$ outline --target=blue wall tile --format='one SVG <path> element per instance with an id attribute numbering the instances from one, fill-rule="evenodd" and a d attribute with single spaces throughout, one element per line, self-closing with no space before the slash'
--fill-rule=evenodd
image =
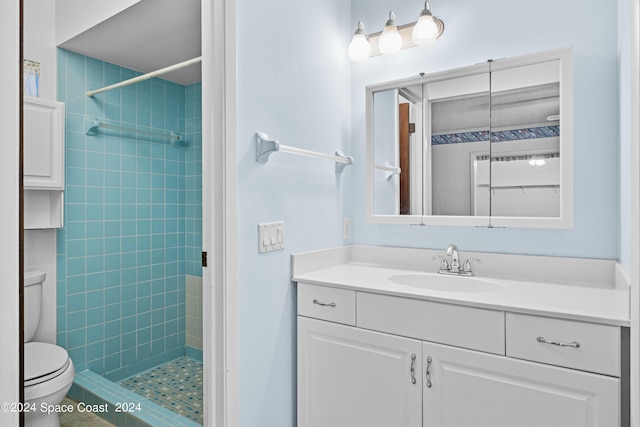
<path id="1" fill-rule="evenodd" d="M 134 373 L 148 362 L 175 357 L 177 351 L 184 352 L 185 293 L 184 274 L 202 275 L 199 265 L 201 218 L 201 153 L 201 84 L 185 86 L 159 79 L 154 79 L 87 98 L 84 92 L 139 75 L 135 71 L 63 50 L 58 50 L 59 100 L 66 103 L 66 174 L 65 227 L 58 232 L 58 309 L 58 342 L 68 349 L 78 371 L 90 368 L 100 374 L 121 376 Z M 113 124 L 157 131 L 165 128 L 182 133 L 189 147 L 181 148 L 128 133 L 113 133 L 85 136 L 86 122 L 95 119 L 111 120 Z M 189 209 L 184 208 L 188 199 Z"/>

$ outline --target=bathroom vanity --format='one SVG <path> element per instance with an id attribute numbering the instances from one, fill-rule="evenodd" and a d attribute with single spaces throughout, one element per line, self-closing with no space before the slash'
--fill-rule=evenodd
<path id="1" fill-rule="evenodd" d="M 298 426 L 330 427 L 349 426 L 417 426 L 454 427 L 625 426 L 628 422 L 628 284 L 614 261 L 493 254 L 462 253 L 461 258 L 480 257 L 484 262 L 475 268 L 476 277 L 462 277 L 437 274 L 439 262 L 431 259 L 444 251 L 358 246 L 349 246 L 292 256 L 292 277 L 297 284 L 298 370 Z"/>

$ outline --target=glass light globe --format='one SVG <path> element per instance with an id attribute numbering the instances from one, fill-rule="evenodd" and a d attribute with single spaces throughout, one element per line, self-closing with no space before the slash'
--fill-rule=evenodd
<path id="1" fill-rule="evenodd" d="M 397 26 L 395 22 L 395 15 L 392 11 L 389 14 L 389 20 L 387 21 L 382 33 L 378 39 L 378 43 L 379 49 L 382 54 L 391 54 L 396 53 L 401 50 L 402 41 L 402 37 L 398 31 Z"/>
<path id="2" fill-rule="evenodd" d="M 365 33 L 364 25 L 362 21 L 358 21 L 358 26 L 355 32 L 351 42 L 348 48 L 348 52 L 349 56 L 352 61 L 358 61 L 368 59 L 370 55 L 371 50 L 371 46 Z"/>
<path id="3" fill-rule="evenodd" d="M 414 27 L 412 33 L 413 40 L 416 45 L 427 45 L 434 44 L 438 36 L 439 30 L 438 26 L 430 14 L 422 14 L 419 18 Z"/>
<path id="4" fill-rule="evenodd" d="M 349 46 L 348 50 L 349 58 L 353 61 L 358 61 L 368 59 L 370 55 L 371 49 L 370 43 L 367 38 L 364 34 L 354 34 L 353 38 Z"/>

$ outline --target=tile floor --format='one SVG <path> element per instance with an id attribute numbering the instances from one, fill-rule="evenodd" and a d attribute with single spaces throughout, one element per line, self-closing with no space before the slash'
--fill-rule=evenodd
<path id="1" fill-rule="evenodd" d="M 202 385 L 203 372 L 202 363 L 189 358 L 185 357 L 167 363 L 158 367 L 121 381 L 119 385 L 160 405 L 195 422 L 202 424 L 203 420 L 203 408 Z"/>
<path id="2" fill-rule="evenodd" d="M 79 411 L 77 408 L 77 402 L 66 397 L 61 404 L 67 405 L 74 405 L 76 409 L 72 412 L 66 413 L 60 413 L 60 427 L 85 427 L 89 426 L 94 427 L 115 427 L 113 424 L 90 412 Z"/>

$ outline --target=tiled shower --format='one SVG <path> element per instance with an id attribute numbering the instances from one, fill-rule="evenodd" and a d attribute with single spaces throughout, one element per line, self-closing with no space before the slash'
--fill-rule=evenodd
<path id="1" fill-rule="evenodd" d="M 58 98 L 66 104 L 66 157 L 65 222 L 57 237 L 57 343 L 67 349 L 79 373 L 88 370 L 112 381 L 118 381 L 187 354 L 201 359 L 202 328 L 192 326 L 187 349 L 187 318 L 201 316 L 197 309 L 202 300 L 191 300 L 187 311 L 186 282 L 201 286 L 202 208 L 202 183 L 201 84 L 182 85 L 156 78 L 89 97 L 86 92 L 139 75 L 134 71 L 82 55 L 58 49 Z M 186 147 L 173 146 L 168 140 L 109 130 L 88 136 L 85 131 L 95 119 L 114 125 L 154 132 L 173 131 L 182 135 Z"/>

